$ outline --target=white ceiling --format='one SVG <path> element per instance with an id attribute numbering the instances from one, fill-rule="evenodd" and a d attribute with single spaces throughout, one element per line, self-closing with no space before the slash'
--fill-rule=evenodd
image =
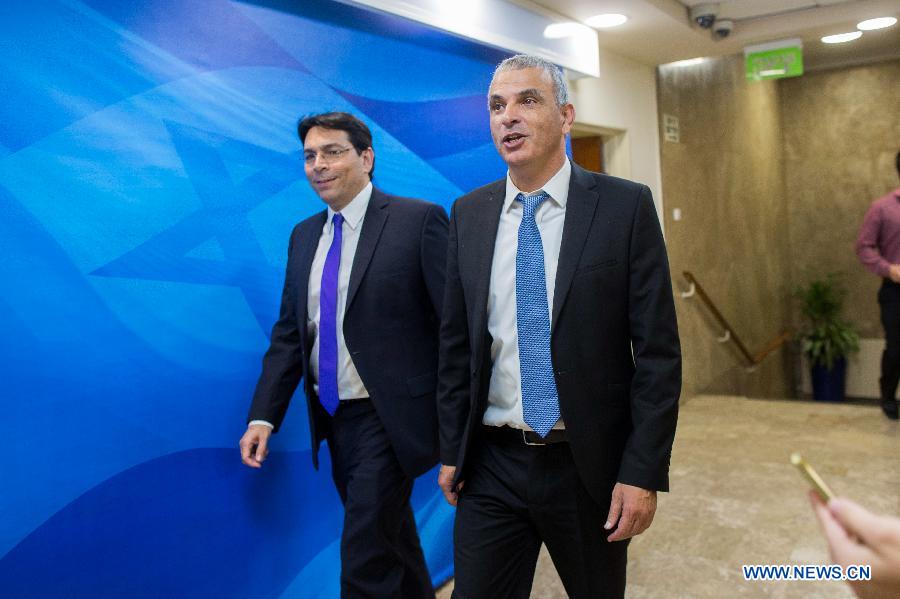
<path id="1" fill-rule="evenodd" d="M 750 0 L 730 0 L 721 2 L 713 2 L 719 5 L 719 17 L 736 20 L 751 19 L 802 10 L 810 9 L 851 2 L 855 0 Z M 710 2 L 702 0 L 680 0 L 680 4 L 691 7 Z"/>
<path id="2" fill-rule="evenodd" d="M 861 39 L 846 44 L 826 45 L 819 40 L 824 35 L 855 31 L 857 22 L 869 18 L 885 16 L 900 16 L 900 0 L 730 0 L 719 2 L 719 19 L 728 18 L 734 21 L 734 31 L 725 40 L 714 40 L 709 30 L 698 28 L 689 18 L 689 7 L 704 2 L 696 0 L 513 0 L 518 3 L 556 16 L 561 21 L 569 20 L 582 21 L 600 13 L 621 13 L 629 17 L 629 21 L 620 27 L 598 31 L 600 47 L 645 64 L 655 65 L 702 56 L 718 56 L 743 52 L 743 46 L 799 36 L 803 40 L 805 69 L 814 70 L 847 64 L 856 64 L 900 57 L 900 23 L 888 29 L 865 32 Z"/>

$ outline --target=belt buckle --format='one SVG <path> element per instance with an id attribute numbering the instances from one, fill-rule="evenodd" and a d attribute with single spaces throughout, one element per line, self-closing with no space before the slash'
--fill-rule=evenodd
<path id="1" fill-rule="evenodd" d="M 546 445 L 546 443 L 536 442 L 538 443 L 529 442 L 527 439 L 527 432 L 529 432 L 524 429 L 521 429 L 524 444 L 530 446 L 542 446 Z"/>

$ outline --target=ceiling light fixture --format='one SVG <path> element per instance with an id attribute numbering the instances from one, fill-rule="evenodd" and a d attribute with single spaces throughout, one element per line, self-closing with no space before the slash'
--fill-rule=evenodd
<path id="1" fill-rule="evenodd" d="M 674 67 L 686 67 L 701 64 L 706 60 L 702 57 L 697 57 L 695 58 L 689 59 L 673 62 L 668 65 Z"/>
<path id="2" fill-rule="evenodd" d="M 835 44 L 849 42 L 857 39 L 862 36 L 862 31 L 856 31 L 826 36 L 821 38 L 821 42 L 828 44 Z"/>
<path id="3" fill-rule="evenodd" d="M 543 34 L 546 39 L 559 39 L 576 35 L 584 26 L 578 23 L 572 22 L 563 22 L 561 23 L 554 23 L 546 27 Z"/>
<path id="4" fill-rule="evenodd" d="M 893 17 L 879 17 L 881 18 L 876 18 L 865 20 L 857 24 L 857 29 L 864 31 L 876 30 L 886 28 L 892 26 L 897 23 L 897 18 Z"/>
<path id="5" fill-rule="evenodd" d="M 588 18 L 585 22 L 588 26 L 599 29 L 616 27 L 621 25 L 628 21 L 628 17 L 624 15 L 615 13 L 610 13 L 606 14 L 601 14 Z"/>

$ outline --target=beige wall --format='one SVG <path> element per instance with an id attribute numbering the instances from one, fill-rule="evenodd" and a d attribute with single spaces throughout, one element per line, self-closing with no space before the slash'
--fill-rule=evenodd
<path id="1" fill-rule="evenodd" d="M 753 354 L 784 330 L 790 320 L 787 206 L 781 168 L 783 156 L 778 88 L 775 82 L 750 83 L 744 80 L 742 56 L 709 60 L 694 67 L 661 66 L 658 70 L 658 102 L 660 114 L 675 115 L 680 121 L 680 144 L 660 140 L 663 187 L 666 199 L 665 222 L 673 278 L 677 288 L 687 288 L 681 273 L 687 269 L 696 276 Z M 686 300 L 676 297 L 684 360 L 684 398 L 700 392 L 718 392 L 757 396 L 789 396 L 793 383 L 787 348 L 772 354 L 754 373 L 747 373 L 733 344 L 719 344 L 715 338 L 722 333 L 698 298 Z M 672 218 L 676 207 L 683 213 L 680 222 Z"/>
<path id="2" fill-rule="evenodd" d="M 809 74 L 780 82 L 784 146 L 785 187 L 788 200 L 792 279 L 797 285 L 832 271 L 842 271 L 849 290 L 846 314 L 859 328 L 864 337 L 883 337 L 875 296 L 880 280 L 861 267 L 854 253 L 854 241 L 864 214 L 871 201 L 899 186 L 894 161 L 900 147 L 900 60 L 877 64 Z"/>
<path id="3" fill-rule="evenodd" d="M 571 82 L 572 101 L 576 109 L 576 120 L 578 124 L 600 129 L 608 141 L 604 145 L 604 159 L 609 174 L 638 181 L 650 186 L 658 211 L 662 212 L 663 200 L 661 186 L 660 163 L 657 118 L 658 118 L 655 68 L 635 62 L 604 50 L 600 54 L 600 76 L 596 78 L 583 78 Z"/>
<path id="4" fill-rule="evenodd" d="M 660 140 L 667 238 L 674 280 L 681 281 L 681 271 L 692 270 L 753 353 L 782 331 L 800 324 L 792 293 L 799 284 L 832 271 L 843 272 L 849 292 L 846 314 L 865 337 L 882 337 L 875 295 L 879 280 L 860 267 L 853 250 L 856 233 L 869 203 L 899 185 L 893 161 L 900 145 L 900 60 L 820 72 L 774 82 L 750 83 L 743 78 L 742 56 L 732 56 L 685 68 L 662 66 L 657 70 L 659 115 L 670 114 L 680 118 L 680 144 Z M 732 345 L 720 345 L 713 339 L 720 331 L 699 301 L 677 299 L 684 354 L 685 397 L 701 392 L 737 393 L 752 396 L 791 396 L 799 369 L 795 346 L 788 346 L 768 358 L 755 373 L 747 373 Z M 850 377 L 874 370 L 879 351 L 864 351 L 851 365 Z M 680 207 L 684 220 L 675 222 L 671 212 Z M 873 381 L 863 381 L 873 396 L 878 389 Z"/>

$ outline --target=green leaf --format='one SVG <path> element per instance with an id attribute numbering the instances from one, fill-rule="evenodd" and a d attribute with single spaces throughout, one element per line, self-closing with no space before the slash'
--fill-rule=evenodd
<path id="1" fill-rule="evenodd" d="M 812 281 L 796 291 L 795 295 L 800 301 L 804 324 L 801 334 L 801 350 L 813 366 L 823 365 L 830 369 L 836 361 L 859 350 L 859 334 L 850 323 L 841 319 L 846 290 L 842 284 L 837 273 L 832 273 L 823 278 Z"/>

